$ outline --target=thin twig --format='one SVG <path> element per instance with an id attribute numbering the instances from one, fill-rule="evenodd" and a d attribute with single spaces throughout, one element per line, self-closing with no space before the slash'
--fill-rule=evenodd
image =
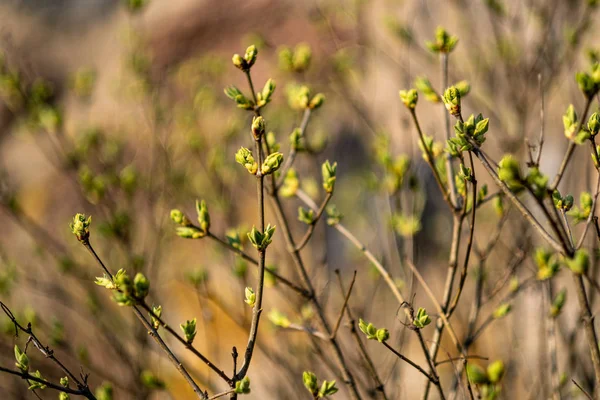
<path id="1" fill-rule="evenodd" d="M 378 374 L 373 361 L 366 351 L 366 348 L 356 328 L 356 322 L 352 313 L 350 306 L 346 306 L 346 311 L 348 322 L 350 326 L 350 332 L 356 343 L 360 353 L 365 362 L 370 373 L 376 385 L 375 390 L 379 392 L 384 400 L 388 400 L 384 389 L 384 384 Z M 342 296 L 346 292 L 339 270 L 335 270 L 340 288 Z"/>
<path id="2" fill-rule="evenodd" d="M 589 400 L 593 400 L 593 397 L 579 384 L 573 379 L 572 380 L 572 381 L 581 391 Z"/>
<path id="3" fill-rule="evenodd" d="M 185 368 L 164 342 L 154 327 L 146 319 L 138 309 L 137 304 L 132 307 L 136 316 L 148 331 L 149 333 L 161 348 L 167 355 L 167 356 L 184 378 L 192 388 L 198 397 L 205 400 L 207 396 L 205 394 L 199 387 Z M 88 239 L 81 242 L 87 250 L 91 253 L 95 260 L 107 274 L 110 277 L 111 281 L 114 280 L 114 276 L 108 269 L 93 248 Z"/>
<path id="4" fill-rule="evenodd" d="M 292 145 L 289 153 L 281 169 L 279 181 L 276 184 L 276 188 L 280 188 L 283 183 L 288 170 L 292 167 L 296 157 L 297 153 L 296 147 Z M 311 108 L 306 108 L 303 115 L 302 121 L 300 127 L 300 137 L 304 138 L 305 134 L 311 114 Z"/>
<path id="5" fill-rule="evenodd" d="M 538 150 L 536 158 L 535 165 L 539 167 L 544 141 L 545 132 L 544 131 L 545 125 L 544 110 L 545 112 L 544 101 L 544 93 L 542 83 L 542 76 L 540 72 L 538 75 L 538 84 L 540 92 L 541 105 L 540 112 L 540 134 L 539 139 Z"/>
<path id="6" fill-rule="evenodd" d="M 381 343 L 400 359 L 406 362 L 417 370 L 422 374 L 429 380 L 434 384 L 435 384 L 439 383 L 435 381 L 434 378 L 421 367 L 417 364 L 397 351 L 386 342 L 388 341 L 385 341 Z"/>
<path id="7" fill-rule="evenodd" d="M 344 299 L 344 302 L 341 309 L 340 314 L 334 327 L 330 337 L 335 338 L 336 336 L 346 309 L 356 278 L 357 273 L 356 269 L 353 274 L 353 277 L 351 281 L 350 286 L 346 295 Z M 336 273 L 339 277 L 339 270 L 337 270 Z"/>
<path id="8" fill-rule="evenodd" d="M 558 171 L 552 183 L 549 187 L 549 191 L 553 193 L 558 186 L 563 177 L 572 155 L 576 147 L 575 141 L 569 141 L 569 145 L 562 161 Z M 581 115 L 577 130 L 574 132 L 580 132 L 583 125 L 586 120 L 588 111 L 592 102 L 592 98 L 587 98 L 583 113 Z"/>
<path id="9" fill-rule="evenodd" d="M 37 377 L 25 372 L 18 370 L 13 370 L 0 366 L 0 371 L 6 373 L 13 375 L 18 376 L 26 380 L 37 382 L 45 385 L 49 388 L 60 391 L 70 394 L 82 396 L 87 398 L 91 400 L 96 400 L 96 397 L 90 392 L 86 392 L 82 390 L 77 390 L 62 386 Z"/>
<path id="10" fill-rule="evenodd" d="M 327 205 L 332 197 L 333 193 L 329 192 L 326 196 L 318 210 L 315 216 L 305 234 L 302 238 L 299 243 L 296 247 L 296 250 L 299 251 L 303 249 L 310 239 L 315 229 L 316 225 L 325 211 Z"/>

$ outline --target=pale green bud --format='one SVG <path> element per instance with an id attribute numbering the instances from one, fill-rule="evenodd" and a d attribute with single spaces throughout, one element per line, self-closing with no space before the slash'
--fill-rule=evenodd
<path id="1" fill-rule="evenodd" d="M 152 310 L 153 314 L 160 318 L 162 315 L 162 306 L 160 305 L 156 306 L 152 306 Z M 157 329 L 160 327 L 160 322 L 158 319 L 151 315 L 151 321 L 154 328 Z"/>
<path id="2" fill-rule="evenodd" d="M 238 54 L 234 54 L 232 58 L 232 62 L 235 67 L 243 71 L 246 71 L 248 68 L 247 62 Z"/>
<path id="3" fill-rule="evenodd" d="M 431 320 L 425 308 L 420 307 L 417 311 L 417 313 L 413 321 L 413 325 L 419 329 L 423 328 L 431 323 Z"/>
<path id="4" fill-rule="evenodd" d="M 191 239 L 196 239 L 203 238 L 206 234 L 206 233 L 194 227 L 177 227 L 176 229 L 176 233 L 179 237 Z"/>
<path id="5" fill-rule="evenodd" d="M 205 200 L 200 201 L 196 200 L 196 208 L 198 219 L 199 224 L 201 229 L 204 233 L 208 233 L 210 226 L 210 216 L 206 204 Z"/>
<path id="6" fill-rule="evenodd" d="M 418 90 L 422 92 L 425 96 L 426 100 L 436 103 L 442 100 L 433 88 L 429 80 L 425 77 L 420 76 L 415 79 L 415 85 Z M 404 100 L 402 94 L 400 96 L 404 104 L 408 106 L 408 105 Z"/>
<path id="7" fill-rule="evenodd" d="M 300 183 L 296 171 L 291 167 L 287 172 L 283 182 L 283 184 L 279 190 L 279 193 L 284 197 L 293 197 L 296 193 L 300 185 Z"/>
<path id="8" fill-rule="evenodd" d="M 563 290 L 559 291 L 553 300 L 550 310 L 550 315 L 554 318 L 558 317 L 566 301 L 566 289 L 561 289 Z"/>
<path id="9" fill-rule="evenodd" d="M 376 340 L 377 338 L 377 328 L 371 323 L 367 323 L 363 320 L 359 318 L 359 328 L 366 336 L 368 340 Z"/>
<path id="10" fill-rule="evenodd" d="M 196 335 L 196 322 L 197 324 L 196 318 L 191 319 L 193 320 L 188 320 L 184 323 L 180 325 L 180 329 L 181 328 L 185 336 L 186 340 L 187 343 L 192 344 L 193 341 Z"/>
<path id="11" fill-rule="evenodd" d="M 578 275 L 585 274 L 589 266 L 589 256 L 586 250 L 582 249 L 578 249 L 573 258 L 566 258 L 567 265 L 572 272 Z"/>
<path id="12" fill-rule="evenodd" d="M 479 366 L 475 364 L 469 363 L 466 368 L 467 370 L 467 374 L 468 378 L 471 383 L 480 385 L 488 383 L 488 377 L 485 371 Z"/>
<path id="13" fill-rule="evenodd" d="M 489 365 L 487 369 L 487 375 L 491 383 L 498 383 L 502 378 L 504 374 L 504 365 L 502 361 L 501 360 L 497 360 Z"/>
<path id="14" fill-rule="evenodd" d="M 252 230 L 248 233 L 248 237 L 253 246 L 259 250 L 265 250 L 272 241 L 272 237 L 275 231 L 275 227 L 268 224 L 265 229 L 262 233 L 253 226 Z"/>
<path id="15" fill-rule="evenodd" d="M 143 370 L 140 375 L 140 379 L 146 388 L 153 390 L 160 390 L 166 388 L 165 382 L 155 375 L 152 371 L 148 370 Z"/>
<path id="16" fill-rule="evenodd" d="M 313 224 L 315 215 L 314 210 L 310 209 L 306 209 L 302 207 L 299 207 L 298 212 L 298 220 L 308 225 L 309 225 Z"/>
<path id="17" fill-rule="evenodd" d="M 495 319 L 499 319 L 505 317 L 511 311 L 512 307 L 510 303 L 504 303 L 500 305 L 493 311 L 493 316 Z"/>
<path id="18" fill-rule="evenodd" d="M 144 299 L 148 295 L 150 284 L 149 280 L 140 272 L 135 275 L 133 283 L 134 291 L 136 299 Z"/>
<path id="19" fill-rule="evenodd" d="M 320 93 L 318 93 L 311 99 L 308 105 L 308 108 L 313 109 L 317 109 L 321 107 L 325 100 L 325 98 L 324 94 Z"/>
<path id="20" fill-rule="evenodd" d="M 275 81 L 272 79 L 268 79 L 263 88 L 260 94 L 260 98 L 258 106 L 261 107 L 265 105 L 270 102 L 272 94 L 274 93 L 276 86 Z"/>
<path id="21" fill-rule="evenodd" d="M 264 135 L 266 126 L 264 118 L 261 116 L 255 116 L 254 118 L 253 116 L 252 127 L 252 133 L 256 141 L 257 140 L 258 140 Z"/>
<path id="22" fill-rule="evenodd" d="M 275 309 L 274 309 L 270 311 L 268 315 L 268 319 L 276 326 L 281 328 L 285 328 L 290 327 L 291 323 L 287 316 L 284 314 Z"/>
<path id="23" fill-rule="evenodd" d="M 170 217 L 173 222 L 180 225 L 187 225 L 186 222 L 188 222 L 187 219 L 184 214 L 180 210 L 176 209 L 172 209 L 170 212 Z"/>
<path id="24" fill-rule="evenodd" d="M 312 56 L 311 46 L 305 43 L 299 43 L 295 48 L 293 54 L 292 62 L 293 68 L 295 72 L 302 72 L 308 69 Z"/>
<path id="25" fill-rule="evenodd" d="M 469 82 L 465 80 L 464 80 L 455 84 L 454 87 L 456 87 L 460 94 L 460 97 L 463 98 L 470 92 L 470 87 L 471 89 Z"/>
<path id="26" fill-rule="evenodd" d="M 458 41 L 458 37 L 449 35 L 447 31 L 442 27 L 437 27 L 435 34 L 435 42 L 427 41 L 426 44 L 429 50 L 435 53 L 448 53 L 452 52 Z"/>
<path id="27" fill-rule="evenodd" d="M 279 169 L 283 161 L 283 154 L 280 152 L 272 153 L 266 158 L 261 167 L 261 175 L 268 175 L 273 173 Z"/>
<path id="28" fill-rule="evenodd" d="M 246 287 L 245 290 L 245 302 L 253 308 L 256 302 L 256 295 L 254 291 L 251 287 Z"/>
<path id="29" fill-rule="evenodd" d="M 303 374 L 303 383 L 305 387 L 313 396 L 317 394 L 318 391 L 318 387 L 317 378 L 315 374 L 309 371 L 304 371 Z"/>
<path id="30" fill-rule="evenodd" d="M 248 68 L 252 67 L 254 64 L 256 60 L 258 52 L 256 46 L 252 45 L 246 49 L 245 57 L 244 55 L 244 60 L 246 61 Z"/>
<path id="31" fill-rule="evenodd" d="M 226 96 L 235 101 L 237 107 L 246 110 L 250 110 L 254 108 L 254 104 L 251 100 L 247 99 L 237 87 L 233 86 L 230 86 L 226 88 L 225 87 L 224 92 Z"/>
<path id="32" fill-rule="evenodd" d="M 460 91 L 454 86 L 450 86 L 452 87 L 447 88 L 444 93 L 442 99 L 447 109 L 451 115 L 456 116 L 461 115 L 461 98 Z"/>
<path id="33" fill-rule="evenodd" d="M 416 89 L 412 89 L 408 90 L 400 90 L 399 93 L 400 98 L 403 103 L 407 108 L 411 109 L 415 109 L 416 106 L 418 101 L 418 93 Z"/>
<path id="34" fill-rule="evenodd" d="M 339 390 L 336 386 L 336 382 L 334 381 L 323 381 L 323 382 L 320 389 L 319 388 L 318 396 L 319 398 L 323 398 L 334 394 Z"/>
<path id="35" fill-rule="evenodd" d="M 79 241 L 86 241 L 89 237 L 89 227 L 91 223 L 91 216 L 87 217 L 85 214 L 77 213 L 74 217 L 72 222 L 70 226 L 72 233 L 76 236 Z"/>
<path id="36" fill-rule="evenodd" d="M 332 193 L 334 189 L 336 178 L 337 163 L 335 161 L 332 165 L 327 159 L 322 165 L 322 171 L 323 187 L 327 193 Z"/>
<path id="37" fill-rule="evenodd" d="M 27 355 L 17 346 L 19 345 L 15 345 L 14 348 L 14 353 L 16 362 L 15 364 L 18 369 L 24 372 L 28 372 L 29 368 L 29 359 Z"/>
<path id="38" fill-rule="evenodd" d="M 251 392 L 250 385 L 250 381 L 249 377 L 244 377 L 241 381 L 237 381 L 235 385 L 235 393 L 240 394 L 248 394 Z"/>
<path id="39" fill-rule="evenodd" d="M 327 224 L 331 226 L 338 224 L 343 216 L 341 213 L 334 204 L 332 204 L 326 208 L 327 220 Z"/>
<path id="40" fill-rule="evenodd" d="M 589 74 L 585 72 L 577 72 L 576 75 L 576 80 L 579 87 L 582 92 L 587 98 L 591 98 L 598 92 L 599 86 Z"/>
<path id="41" fill-rule="evenodd" d="M 518 161 L 511 155 L 505 155 L 501 160 L 498 165 L 498 176 L 500 180 L 504 182 L 513 190 L 521 187 L 523 179 Z"/>
<path id="42" fill-rule="evenodd" d="M 565 136 L 569 139 L 574 139 L 577 133 L 578 121 L 578 117 L 573 105 L 571 104 L 567 109 L 567 110 L 563 116 L 563 120 L 564 130 Z"/>
<path id="43" fill-rule="evenodd" d="M 247 169 L 250 174 L 256 174 L 258 170 L 258 165 L 255 160 L 253 156 L 251 151 L 247 148 L 241 147 L 236 153 L 235 158 L 236 162 L 242 165 Z"/>
<path id="44" fill-rule="evenodd" d="M 590 117 L 587 124 L 588 129 L 591 135 L 592 136 L 593 136 L 597 135 L 600 130 L 600 117 L 597 112 L 594 112 Z"/>
<path id="45" fill-rule="evenodd" d="M 377 340 L 382 343 L 388 340 L 390 336 L 389 332 L 387 329 L 383 328 L 377 330 L 376 335 Z"/>

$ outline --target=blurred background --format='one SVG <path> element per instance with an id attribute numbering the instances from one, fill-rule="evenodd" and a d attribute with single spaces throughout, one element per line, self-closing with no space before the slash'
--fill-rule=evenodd
<path id="1" fill-rule="evenodd" d="M 481 113 L 491 121 L 485 149 L 496 161 L 506 152 L 526 160 L 529 144 L 537 144 L 543 96 L 545 137 L 541 171 L 553 177 L 567 147 L 561 116 L 571 102 L 579 112 L 585 103 L 573 75 L 598 58 L 596 1 L 492 0 L 407 1 L 399 0 L 219 0 L 85 0 L 3 0 L 0 4 L 0 214 L 0 299 L 52 346 L 71 369 L 90 371 L 90 384 L 119 399 L 188 399 L 194 395 L 127 308 L 117 306 L 93 280 L 102 273 L 67 228 L 72 215 L 79 211 L 93 216 L 91 243 L 112 270 L 143 271 L 151 282 L 150 303 L 162 305 L 164 318 L 173 326 L 195 317 L 199 320 L 196 347 L 229 372 L 232 346 L 244 349 L 252 310 L 243 302 L 245 286 L 255 286 L 256 269 L 212 241 L 177 238 L 168 211 L 177 207 L 193 217 L 195 199 L 206 199 L 216 236 L 238 231 L 242 239 L 256 221 L 255 184 L 233 158 L 239 146 L 250 146 L 250 113 L 239 109 L 222 91 L 231 84 L 248 93 L 246 79 L 231 63 L 231 55 L 254 43 L 260 52 L 252 74 L 258 88 L 270 77 L 278 87 L 263 115 L 286 155 L 291 133 L 303 116 L 290 99 L 296 85 L 308 85 L 313 93 L 325 93 L 325 105 L 313 113 L 305 139 L 312 154 L 301 153 L 295 162 L 302 189 L 318 203 L 323 199 L 319 167 L 326 159 L 339 162 L 334 202 L 344 217 L 342 222 L 396 278 L 405 296 L 434 314 L 434 308 L 402 260 L 412 258 L 440 299 L 443 291 L 453 221 L 417 145 L 410 115 L 398 99 L 398 90 L 412 87 L 417 77 L 426 76 L 439 94 L 443 91 L 440 59 L 424 46 L 440 25 L 460 39 L 449 59 L 449 83 L 467 80 L 471 89 L 463 101 L 463 115 Z M 422 365 L 426 365 L 418 343 L 407 333 L 394 298 L 370 262 L 338 232 L 321 221 L 310 244 L 302 252 L 332 325 L 344 301 L 334 271 L 338 268 L 347 287 L 355 270 L 358 277 L 349 303 L 354 315 L 389 329 L 394 346 Z M 478 211 L 474 254 L 462 301 L 452 319 L 459 336 L 465 336 L 477 280 L 485 295 L 478 327 L 517 283 L 537 273 L 530 252 L 541 241 L 507 203 L 502 217 L 488 204 Z M 550 301 L 536 282 L 514 295 L 511 314 L 491 324 L 472 346 L 469 353 L 504 362 L 506 371 L 499 399 L 535 399 L 548 397 L 545 318 Z M 349 398 L 326 347 L 304 332 L 278 328 L 266 317 L 262 319 L 257 352 L 249 373 L 253 399 L 307 399 L 301 371 L 312 370 L 322 379 L 337 379 L 340 391 L 334 398 Z M 595 381 L 568 276 L 561 272 L 554 286 L 567 289 L 567 303 L 557 325 L 559 369 L 564 375 L 564 397 L 583 398 L 571 378 L 589 390 Z M 389 398 L 419 398 L 425 384 L 420 375 L 380 345 L 366 343 Z M 268 277 L 264 317 L 275 308 L 296 323 L 312 327 L 314 312 L 297 294 Z M 578 197 L 582 190 L 593 191 L 595 179 L 588 149 L 578 148 L 560 190 Z M 171 339 L 167 340 L 201 385 L 213 393 L 228 389 L 208 368 Z M 376 399 L 373 383 L 345 326 L 339 336 L 362 393 Z M 444 143 L 444 111 L 442 103 L 428 103 L 422 95 L 417 111 L 424 132 Z M 299 281 L 279 231 L 266 263 L 289 280 Z M 15 338 L 12 323 L 1 316 L 0 365 L 12 367 L 14 343 L 24 345 L 25 337 Z M 33 398 L 24 381 L 0 374 L 0 398 Z M 286 48 L 311 52 L 309 67 L 294 70 L 279 53 Z M 33 367 L 55 381 L 61 375 L 44 356 L 30 352 Z M 291 197 L 283 204 L 298 239 L 306 228 L 297 218 L 298 199 Z M 439 366 L 443 383 L 451 387 L 456 367 L 449 363 Z M 408 172 L 390 171 L 388 160 L 410 159 Z M 478 181 L 497 191 L 477 162 Z M 443 339 L 439 360 L 452 353 L 452 344 Z M 56 392 L 37 392 L 41 398 L 56 398 Z M 276 222 L 274 213 L 267 207 L 266 222 Z M 598 309 L 597 294 L 591 291 L 593 311 Z M 431 341 L 433 323 L 422 332 Z M 493 252 L 484 255 L 487 244 L 494 242 Z M 593 252 L 592 269 L 597 272 L 597 257 Z M 598 246 L 589 234 L 590 248 Z"/>

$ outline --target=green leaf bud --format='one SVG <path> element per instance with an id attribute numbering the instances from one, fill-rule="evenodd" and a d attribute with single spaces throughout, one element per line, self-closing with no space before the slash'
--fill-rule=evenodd
<path id="1" fill-rule="evenodd" d="M 339 390 L 336 386 L 336 382 L 334 381 L 326 381 L 324 380 L 318 393 L 318 397 L 321 398 L 333 395 L 334 394 Z"/>
<path id="2" fill-rule="evenodd" d="M 309 225 L 313 224 L 315 215 L 314 210 L 310 209 L 306 209 L 302 207 L 299 207 L 298 212 L 298 220 L 308 225 Z"/>
<path id="3" fill-rule="evenodd" d="M 487 375 L 491 383 L 498 383 L 502 378 L 504 374 L 504 365 L 502 361 L 498 360 L 488 365 L 487 370 Z"/>
<path id="4" fill-rule="evenodd" d="M 184 214 L 184 213 L 177 209 L 172 209 L 170 212 L 170 217 L 173 222 L 177 224 L 185 226 L 185 225 L 189 224 L 189 222 Z"/>
<path id="5" fill-rule="evenodd" d="M 359 318 L 359 328 L 366 336 L 368 340 L 376 340 L 377 338 L 377 328 L 371 323 L 367 323 L 363 320 Z"/>
<path id="6" fill-rule="evenodd" d="M 326 208 L 327 220 L 327 224 L 331 226 L 335 225 L 339 223 L 343 216 L 338 210 L 336 206 L 332 204 Z"/>
<path id="7" fill-rule="evenodd" d="M 240 394 L 248 394 L 251 392 L 250 385 L 250 381 L 249 377 L 244 377 L 241 381 L 237 381 L 235 385 L 235 393 Z"/>
<path id="8" fill-rule="evenodd" d="M 29 368 L 29 359 L 27 355 L 17 346 L 19 345 L 15 345 L 14 348 L 14 353 L 16 362 L 15 364 L 18 369 L 24 372 L 28 372 Z"/>
<path id="9" fill-rule="evenodd" d="M 572 272 L 578 275 L 585 274 L 589 266 L 589 256 L 586 250 L 582 249 L 578 249 L 572 258 L 565 258 L 567 265 Z"/>
<path id="10" fill-rule="evenodd" d="M 409 109 L 415 109 L 416 106 L 418 101 L 418 93 L 416 89 L 411 89 L 409 90 L 400 90 L 399 93 L 400 98 L 403 104 Z"/>
<path id="11" fill-rule="evenodd" d="M 417 309 L 417 313 L 413 321 L 413 324 L 416 328 L 421 329 L 430 324 L 431 320 L 428 314 L 427 313 L 426 309 L 425 309 L 421 307 Z"/>
<path id="12" fill-rule="evenodd" d="M 460 92 L 455 86 L 451 86 L 445 90 L 442 99 L 449 113 L 454 116 L 457 116 L 461 114 L 461 97 Z"/>
<path id="13" fill-rule="evenodd" d="M 511 311 L 512 307 L 510 303 L 501 303 L 493 312 L 493 318 L 498 319 L 505 317 Z"/>
<path id="14" fill-rule="evenodd" d="M 232 57 L 232 62 L 235 67 L 243 71 L 245 71 L 249 68 L 247 63 L 242 56 L 238 54 L 234 54 Z"/>
<path id="15" fill-rule="evenodd" d="M 279 193 L 284 197 L 293 197 L 296 193 L 300 185 L 300 183 L 296 171 L 291 167 L 286 173 L 286 175 L 283 181 L 283 184 L 279 190 Z"/>
<path id="16" fill-rule="evenodd" d="M 73 222 L 70 223 L 70 227 L 72 232 L 77 238 L 80 241 L 87 241 L 89 237 L 89 227 L 91 223 L 91 216 L 87 217 L 85 214 L 77 213 L 73 218 Z"/>
<path id="17" fill-rule="evenodd" d="M 266 126 L 264 118 L 261 116 L 254 116 L 252 122 L 252 133 L 256 141 L 257 140 L 258 140 L 264 135 Z"/>
<path id="18" fill-rule="evenodd" d="M 563 117 L 564 132 L 566 137 L 569 139 L 574 140 L 577 133 L 578 123 L 578 117 L 573 105 L 571 104 L 567 109 Z"/>
<path id="19" fill-rule="evenodd" d="M 470 91 L 470 87 L 471 89 L 469 82 L 465 80 L 459 82 L 454 85 L 458 90 L 460 94 L 461 98 L 464 98 Z"/>
<path id="20" fill-rule="evenodd" d="M 275 309 L 274 309 L 270 311 L 268 315 L 268 319 L 276 326 L 281 328 L 285 328 L 290 327 L 291 323 L 287 316 L 284 314 Z"/>
<path id="21" fill-rule="evenodd" d="M 161 304 L 156 306 L 152 306 L 152 312 L 155 316 L 160 318 L 162 314 L 162 308 Z M 151 322 L 154 328 L 157 329 L 160 327 L 160 321 L 151 314 L 150 316 L 151 318 Z"/>
<path id="22" fill-rule="evenodd" d="M 585 72 L 577 72 L 576 75 L 576 80 L 579 87 L 582 92 L 588 99 L 591 98 L 598 92 L 599 86 L 589 74 Z"/>
<path id="23" fill-rule="evenodd" d="M 389 332 L 387 329 L 383 328 L 382 329 L 378 329 L 376 332 L 376 337 L 378 341 L 382 343 L 388 340 L 390 336 Z"/>
<path id="24" fill-rule="evenodd" d="M 273 173 L 279 169 L 283 161 L 283 154 L 280 152 L 276 152 L 270 154 L 264 161 L 261 167 L 261 175 L 268 175 Z"/>
<path id="25" fill-rule="evenodd" d="M 304 371 L 303 374 L 302 379 L 303 377 L 303 383 L 305 387 L 313 396 L 317 394 L 318 392 L 318 387 L 317 378 L 315 374 L 309 371 Z"/>
<path id="26" fill-rule="evenodd" d="M 328 160 L 322 164 L 322 169 L 323 187 L 327 193 L 332 193 L 334 189 L 336 178 L 337 163 L 335 161 L 332 165 Z"/>
<path id="27" fill-rule="evenodd" d="M 295 48 L 293 54 L 292 62 L 293 70 L 296 72 L 302 72 L 307 70 L 310 64 L 312 56 L 312 51 L 310 45 L 303 43 L 299 43 Z"/>
<path id="28" fill-rule="evenodd" d="M 148 370 L 141 371 L 140 379 L 145 387 L 151 390 L 163 390 L 166 386 L 165 382 L 156 376 L 152 371 Z"/>
<path id="29" fill-rule="evenodd" d="M 566 289 L 561 289 L 556 295 L 552 302 L 552 304 L 550 310 L 550 315 L 554 318 L 558 317 L 559 316 L 564 305 L 566 301 Z"/>
<path id="30" fill-rule="evenodd" d="M 251 287 L 246 287 L 245 290 L 245 302 L 253 308 L 256 302 L 256 295 L 254 291 Z"/>
<path id="31" fill-rule="evenodd" d="M 433 88 L 429 80 L 425 77 L 420 76 L 415 79 L 415 85 L 417 89 L 423 93 L 426 99 L 431 102 L 437 103 L 441 101 L 441 97 L 438 94 Z M 411 101 L 405 102 L 402 94 L 401 94 L 400 96 L 403 102 L 407 107 L 411 108 L 409 105 Z M 406 91 L 404 91 L 406 98 Z M 416 100 L 415 103 L 416 106 Z"/>
<path id="32" fill-rule="evenodd" d="M 597 135 L 600 130 L 600 118 L 599 114 L 596 112 L 592 114 L 588 120 L 587 126 L 591 136 L 593 136 Z"/>
<path id="33" fill-rule="evenodd" d="M 475 364 L 469 363 L 466 368 L 467 370 L 467 375 L 470 382 L 474 384 L 484 384 L 488 383 L 488 377 L 485 371 L 479 366 Z"/>
<path id="34" fill-rule="evenodd" d="M 255 45 L 252 45 L 247 48 L 244 56 L 244 60 L 246 61 L 248 68 L 252 67 L 253 66 L 255 62 L 257 57 L 258 51 Z"/>
<path id="35" fill-rule="evenodd" d="M 196 318 L 191 319 L 193 320 L 188 320 L 184 323 L 180 325 L 180 329 L 181 328 L 185 336 L 186 340 L 187 343 L 192 344 L 194 339 L 196 335 L 196 322 L 197 324 Z"/>
<path id="36" fill-rule="evenodd" d="M 140 272 L 135 275 L 133 283 L 135 296 L 135 297 L 142 300 L 148 295 L 150 284 L 149 280 Z"/>
<path id="37" fill-rule="evenodd" d="M 256 174 L 258 170 L 258 165 L 255 160 L 250 150 L 242 146 L 236 153 L 235 158 L 236 162 L 242 165 L 247 169 L 250 174 Z"/>
<path id="38" fill-rule="evenodd" d="M 178 227 L 177 226 L 176 231 L 177 236 L 184 238 L 193 239 L 197 239 L 202 238 L 207 235 L 206 234 L 206 233 L 200 230 L 195 227 Z"/>
<path id="39" fill-rule="evenodd" d="M 458 38 L 456 36 L 452 36 L 442 27 L 437 27 L 435 34 L 435 42 L 427 41 L 426 44 L 429 50 L 435 53 L 448 53 L 452 52 L 458 42 Z"/>
<path id="40" fill-rule="evenodd" d="M 206 204 L 204 200 L 200 201 L 196 200 L 196 208 L 198 219 L 199 224 L 201 229 L 205 234 L 208 233 L 210 226 L 210 216 Z"/>
<path id="41" fill-rule="evenodd" d="M 308 105 L 309 110 L 310 109 L 316 109 L 320 108 L 323 104 L 325 100 L 325 98 L 324 94 L 320 93 L 318 93 L 311 99 Z"/>

